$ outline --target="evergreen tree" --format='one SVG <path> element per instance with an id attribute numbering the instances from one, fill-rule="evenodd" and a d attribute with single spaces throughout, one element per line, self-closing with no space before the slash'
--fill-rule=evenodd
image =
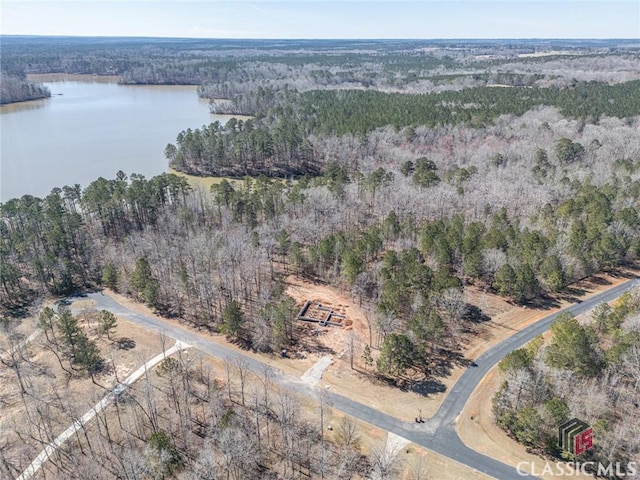
<path id="1" fill-rule="evenodd" d="M 147 283 L 142 293 L 142 297 L 145 303 L 151 307 L 155 308 L 159 306 L 159 290 L 160 286 L 158 281 L 152 277 Z"/>
<path id="2" fill-rule="evenodd" d="M 58 307 L 57 326 L 60 336 L 66 347 L 70 350 L 71 356 L 75 358 L 78 344 L 78 338 L 81 336 L 82 332 L 78 324 L 77 319 L 73 316 L 69 307 L 62 305 Z"/>
<path id="3" fill-rule="evenodd" d="M 152 275 L 150 265 L 146 257 L 138 259 L 130 280 L 131 285 L 136 293 L 141 296 L 144 302 L 151 307 L 158 307 L 159 303 L 159 297 L 160 287 L 159 283 Z"/>
<path id="4" fill-rule="evenodd" d="M 515 301 L 520 302 L 533 298 L 538 295 L 540 290 L 538 281 L 533 270 L 527 263 L 518 267 L 516 271 L 516 279 L 515 288 L 513 292 L 513 297 Z"/>
<path id="5" fill-rule="evenodd" d="M 117 291 L 118 281 L 118 276 L 116 267 L 113 263 L 109 262 L 103 267 L 102 276 L 102 283 L 105 287 L 109 288 L 114 291 Z"/>
<path id="6" fill-rule="evenodd" d="M 130 281 L 131 285 L 137 293 L 143 293 L 145 289 L 152 278 L 151 268 L 147 258 L 145 257 L 140 257 L 137 261 L 133 272 Z"/>
<path id="7" fill-rule="evenodd" d="M 585 150 L 582 145 L 567 138 L 562 138 L 555 143 L 556 155 L 560 163 L 567 164 L 580 161 L 584 158 Z"/>
<path id="8" fill-rule="evenodd" d="M 232 300 L 225 308 L 222 313 L 222 324 L 221 331 L 230 339 L 239 339 L 242 335 L 245 318 L 238 302 Z"/>
<path id="9" fill-rule="evenodd" d="M 492 285 L 499 295 L 507 297 L 511 297 L 515 294 L 516 274 L 510 264 L 505 264 L 497 271 Z"/>
<path id="10" fill-rule="evenodd" d="M 101 370 L 103 365 L 103 359 L 101 358 L 99 350 L 96 344 L 92 341 L 82 332 L 81 332 L 77 339 L 76 352 L 74 359 L 74 363 L 83 367 L 88 374 L 93 375 Z"/>
<path id="11" fill-rule="evenodd" d="M 169 477 L 173 477 L 176 471 L 180 468 L 183 463 L 182 459 L 171 438 L 164 430 L 156 430 L 150 436 L 147 445 L 147 455 L 153 468 L 154 478 L 159 479 L 163 479 Z"/>
<path id="12" fill-rule="evenodd" d="M 412 177 L 413 182 L 420 187 L 426 188 L 436 184 L 441 180 L 436 173 L 437 167 L 433 161 L 425 157 L 421 157 L 416 160 L 415 166 L 415 170 Z"/>
<path id="13" fill-rule="evenodd" d="M 548 365 L 554 368 L 573 371 L 580 376 L 592 376 L 597 374 L 600 370 L 602 363 L 597 347 L 597 339 L 593 331 L 582 325 L 569 313 L 562 313 L 551 327 L 552 339 L 545 352 L 545 359 Z"/>
<path id="14" fill-rule="evenodd" d="M 98 330 L 101 335 L 106 334 L 108 339 L 117 326 L 117 317 L 111 312 L 106 310 L 102 310 L 98 316 Z"/>
<path id="15" fill-rule="evenodd" d="M 367 344 L 366 343 L 363 349 L 362 358 L 366 368 L 370 368 L 373 364 L 373 359 L 371 349 L 369 345 Z"/>
<path id="16" fill-rule="evenodd" d="M 566 285 L 565 276 L 562 265 L 559 258 L 555 255 L 551 255 L 542 262 L 540 269 L 540 274 L 547 288 L 551 292 L 558 292 Z"/>
<path id="17" fill-rule="evenodd" d="M 406 335 L 393 333 L 385 338 L 377 363 L 377 367 L 380 373 L 396 377 L 400 376 L 413 364 L 414 358 L 414 348 L 412 343 Z"/>
<path id="18" fill-rule="evenodd" d="M 56 312 L 49 307 L 45 307 L 41 312 L 39 316 L 39 326 L 44 332 L 48 340 L 56 340 L 55 339 L 55 328 L 54 330 L 55 322 Z M 49 332 L 53 338 L 51 339 L 49 337 Z"/>

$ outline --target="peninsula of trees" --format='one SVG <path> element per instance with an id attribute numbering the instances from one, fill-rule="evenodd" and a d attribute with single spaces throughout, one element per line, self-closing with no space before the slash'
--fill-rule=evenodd
<path id="1" fill-rule="evenodd" d="M 49 89 L 44 86 L 27 80 L 24 76 L 6 74 L 0 71 L 0 105 L 2 105 L 30 100 L 34 100 L 38 99 L 47 98 L 51 96 Z"/>

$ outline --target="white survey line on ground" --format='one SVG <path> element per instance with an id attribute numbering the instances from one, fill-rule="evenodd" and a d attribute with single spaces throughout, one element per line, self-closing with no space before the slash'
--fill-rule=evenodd
<path id="1" fill-rule="evenodd" d="M 116 396 L 120 394 L 141 377 L 150 369 L 167 357 L 181 350 L 189 348 L 191 346 L 181 341 L 177 341 L 172 347 L 156 356 L 144 364 L 118 385 L 99 402 L 75 422 L 52 442 L 46 446 L 43 450 L 16 480 L 28 480 L 38 471 L 51 454 L 80 429 L 84 425 L 94 418 L 96 414 L 104 409 L 113 402 Z"/>

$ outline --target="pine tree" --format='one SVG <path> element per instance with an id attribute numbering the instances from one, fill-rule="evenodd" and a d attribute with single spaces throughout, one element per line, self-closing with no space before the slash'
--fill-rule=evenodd
<path id="1" fill-rule="evenodd" d="M 150 265 L 146 257 L 142 257 L 137 260 L 135 268 L 130 280 L 132 286 L 136 292 L 140 293 L 144 292 L 144 291 L 152 277 Z"/>
<path id="2" fill-rule="evenodd" d="M 75 358 L 78 344 L 78 338 L 82 333 L 77 320 L 72 314 L 70 309 L 66 306 L 60 306 L 58 309 L 58 314 L 57 325 L 61 338 L 65 345 L 70 351 L 72 357 Z"/>
<path id="3" fill-rule="evenodd" d="M 118 279 L 117 271 L 115 265 L 111 262 L 106 264 L 103 268 L 102 275 L 102 284 L 106 287 L 112 290 L 117 291 Z"/>
<path id="4" fill-rule="evenodd" d="M 223 311 L 222 316 L 222 320 L 223 322 L 221 330 L 229 339 L 237 339 L 241 337 L 242 333 L 242 329 L 245 319 L 239 304 L 234 300 L 232 300 Z"/>
<path id="5" fill-rule="evenodd" d="M 99 326 L 98 329 L 100 334 L 106 334 L 109 339 L 114 330 L 117 326 L 117 317 L 113 313 L 106 310 L 102 310 L 99 314 L 98 319 Z"/>
<path id="6" fill-rule="evenodd" d="M 93 341 L 89 340 L 87 336 L 81 331 L 77 339 L 76 354 L 74 357 L 74 363 L 80 365 L 91 375 L 93 375 L 101 369 L 103 365 L 103 360 L 100 355 L 99 349 Z"/>
<path id="7" fill-rule="evenodd" d="M 370 346 L 367 343 L 364 347 L 362 355 L 362 359 L 366 367 L 366 368 L 370 368 L 373 364 L 373 360 Z"/>

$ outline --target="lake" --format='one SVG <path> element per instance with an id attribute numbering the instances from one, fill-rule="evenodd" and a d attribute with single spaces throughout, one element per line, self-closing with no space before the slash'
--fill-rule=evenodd
<path id="1" fill-rule="evenodd" d="M 173 143 L 178 133 L 188 128 L 194 129 L 218 120 L 224 123 L 232 116 L 209 114 L 208 101 L 197 97 L 195 86 L 133 86 L 117 85 L 117 77 L 94 77 L 87 75 L 47 75 L 29 77 L 46 85 L 52 93 L 51 98 L 0 107 L 1 154 L 0 159 L 0 202 L 27 194 L 44 197 L 54 188 L 78 183 L 84 188 L 97 177 L 114 178 L 117 171 L 122 170 L 127 174 L 140 173 L 148 178 L 166 171 L 168 166 L 163 153 L 167 143 Z"/>

